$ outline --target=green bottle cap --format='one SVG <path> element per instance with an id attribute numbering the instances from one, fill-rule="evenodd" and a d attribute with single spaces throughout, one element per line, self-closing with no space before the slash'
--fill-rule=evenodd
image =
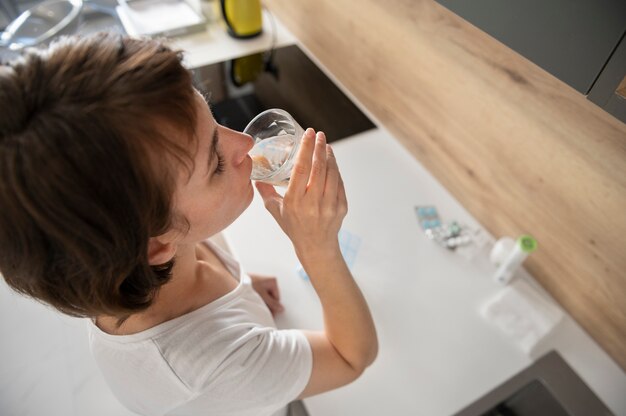
<path id="1" fill-rule="evenodd" d="M 531 236 L 527 235 L 523 235 L 518 238 L 517 242 L 524 253 L 530 253 L 536 250 L 538 246 L 537 241 Z"/>

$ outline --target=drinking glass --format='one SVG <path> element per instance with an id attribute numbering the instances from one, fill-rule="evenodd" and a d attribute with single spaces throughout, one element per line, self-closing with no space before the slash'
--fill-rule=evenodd
<path id="1" fill-rule="evenodd" d="M 287 186 L 290 178 L 295 159 L 304 131 L 289 113 L 280 109 L 269 109 L 257 115 L 244 129 L 244 133 L 250 135 L 254 141 L 254 145 L 249 154 L 253 161 L 253 168 L 251 174 L 251 179 L 279 186 Z"/>

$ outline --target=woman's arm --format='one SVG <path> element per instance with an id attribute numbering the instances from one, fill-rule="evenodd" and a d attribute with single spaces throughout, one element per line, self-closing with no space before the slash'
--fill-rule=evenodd
<path id="1" fill-rule="evenodd" d="M 299 398 L 303 398 L 336 388 L 349 383 L 359 377 L 363 372 L 375 359 L 378 349 L 376 330 L 367 304 L 339 252 L 333 257 L 312 262 L 310 267 L 304 266 L 321 301 L 324 314 L 324 332 L 305 332 L 313 351 L 313 368 L 311 377 L 307 386 Z"/>
<path id="2" fill-rule="evenodd" d="M 320 132 L 316 137 L 312 129 L 308 129 L 303 138 L 287 191 L 283 199 L 269 184 L 257 183 L 257 187 L 263 198 L 266 207 L 292 241 L 299 259 L 307 273 L 320 299 L 323 310 L 325 326 L 322 332 L 305 332 L 313 352 L 313 370 L 310 380 L 301 397 L 305 397 L 330 390 L 353 381 L 374 361 L 378 350 L 378 345 L 375 327 L 367 304 L 344 261 L 340 251 L 337 234 L 347 211 L 347 203 L 343 182 L 332 149 L 326 143 L 324 134 Z"/>

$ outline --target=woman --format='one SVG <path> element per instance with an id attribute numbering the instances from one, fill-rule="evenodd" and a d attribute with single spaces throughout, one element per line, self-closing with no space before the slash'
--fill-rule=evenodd
<path id="1" fill-rule="evenodd" d="M 202 96 L 193 89 L 189 72 L 182 67 L 180 54 L 156 41 L 131 39 L 117 35 L 101 34 L 86 38 L 65 38 L 42 51 L 31 51 L 18 61 L 0 67 L 0 140 L 0 270 L 10 286 L 69 315 L 90 318 L 90 348 L 104 376 L 118 399 L 131 410 L 144 415 L 284 415 L 289 402 L 339 387 L 356 379 L 373 361 L 377 353 L 377 339 L 370 312 L 339 251 L 337 234 L 347 210 L 345 191 L 333 153 L 323 134 L 307 128 L 284 199 L 269 184 L 256 184 L 268 210 L 289 237 L 320 298 L 325 318 L 325 331 L 277 330 L 271 315 L 281 311 L 275 280 L 246 276 L 235 260 L 206 239 L 226 228 L 249 206 L 254 193 L 251 181 L 250 137 L 217 124 Z"/>

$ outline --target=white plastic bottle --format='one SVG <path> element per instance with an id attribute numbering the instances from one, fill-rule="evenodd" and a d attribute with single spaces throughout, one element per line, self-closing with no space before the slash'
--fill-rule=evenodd
<path id="1" fill-rule="evenodd" d="M 518 238 L 513 247 L 505 258 L 500 264 L 493 277 L 496 282 L 506 286 L 512 279 L 516 270 L 523 262 L 529 254 L 537 249 L 537 243 L 535 239 L 528 235 L 523 235 Z"/>

